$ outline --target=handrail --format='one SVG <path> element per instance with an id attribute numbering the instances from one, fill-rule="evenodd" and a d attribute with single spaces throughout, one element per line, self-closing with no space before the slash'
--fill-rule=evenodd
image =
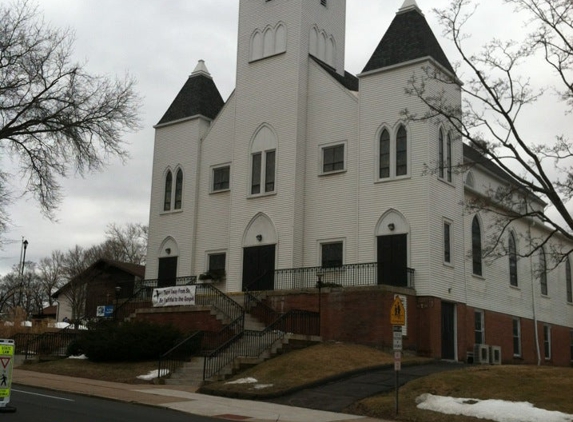
<path id="1" fill-rule="evenodd" d="M 196 331 L 159 357 L 158 366 L 158 379 L 173 373 L 180 366 L 180 363 L 199 353 L 201 349 L 201 344 L 203 333 L 202 331 Z M 164 375 L 162 368 L 168 370 Z M 184 349 L 183 346 L 191 346 Z M 191 340 L 195 342 L 190 344 Z"/>
<path id="2" fill-rule="evenodd" d="M 220 290 L 210 284 L 196 284 L 198 291 L 196 294 L 196 305 L 209 305 L 214 307 L 229 319 L 234 320 L 244 313 L 244 308 Z"/>
<path id="3" fill-rule="evenodd" d="M 232 354 L 229 354 L 226 359 L 221 357 L 222 352 L 230 347 L 238 341 L 244 334 L 245 330 L 241 329 L 233 335 L 211 352 L 205 355 L 203 373 L 203 381 L 211 377 L 217 373 L 229 363 L 233 361 L 236 357 Z M 244 328 L 244 313 L 242 317 L 243 320 L 241 324 Z"/>
<path id="4" fill-rule="evenodd" d="M 253 290 L 252 287 L 254 286 L 261 280 L 268 275 L 271 271 L 272 270 L 266 270 L 266 271 L 250 283 L 247 286 L 243 287 L 243 291 L 248 292 Z"/>

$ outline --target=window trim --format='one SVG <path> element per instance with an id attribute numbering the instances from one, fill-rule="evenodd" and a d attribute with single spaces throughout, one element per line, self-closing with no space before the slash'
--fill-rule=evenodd
<path id="1" fill-rule="evenodd" d="M 344 264 L 345 260 L 345 239 L 336 239 L 318 240 L 318 266 L 323 269 L 327 271 L 329 270 L 341 268 Z M 326 245 L 336 245 L 341 244 L 341 251 L 342 257 L 341 255 L 340 265 L 328 266 L 324 266 L 323 251 L 323 247 Z"/>
<path id="2" fill-rule="evenodd" d="M 340 141 L 319 145 L 319 175 L 324 176 L 336 174 L 343 173 L 347 171 L 347 141 Z M 337 169 L 326 171 L 324 170 L 325 162 L 325 156 L 326 150 L 338 148 L 339 147 L 343 147 L 343 156 L 342 169 Z"/>
<path id="3" fill-rule="evenodd" d="M 230 191 L 231 187 L 231 163 L 222 163 L 224 164 L 219 164 L 211 167 L 210 189 L 210 193 L 219 193 L 226 192 Z M 228 187 L 226 188 L 215 189 L 215 174 L 218 170 L 222 170 L 224 169 L 228 169 L 228 181 L 227 179 Z"/>

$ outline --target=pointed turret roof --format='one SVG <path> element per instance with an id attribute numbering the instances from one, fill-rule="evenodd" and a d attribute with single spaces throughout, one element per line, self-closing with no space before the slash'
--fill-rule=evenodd
<path id="1" fill-rule="evenodd" d="M 364 68 L 363 73 L 395 65 L 417 59 L 430 56 L 454 75 L 454 70 L 447 58 L 415 0 L 406 0 L 398 12 L 374 53 Z"/>
<path id="2" fill-rule="evenodd" d="M 203 60 L 199 60 L 198 64 L 164 115 L 158 123 L 159 125 L 179 120 L 196 115 L 201 115 L 211 119 L 215 118 L 224 105 L 224 102 Z"/>

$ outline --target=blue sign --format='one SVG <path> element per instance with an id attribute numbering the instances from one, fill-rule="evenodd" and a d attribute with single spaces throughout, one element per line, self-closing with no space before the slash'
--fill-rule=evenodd
<path id="1" fill-rule="evenodd" d="M 103 317 L 108 318 L 113 316 L 114 311 L 114 307 L 115 306 L 111 305 L 102 306 L 97 306 L 96 316 L 99 317 Z"/>

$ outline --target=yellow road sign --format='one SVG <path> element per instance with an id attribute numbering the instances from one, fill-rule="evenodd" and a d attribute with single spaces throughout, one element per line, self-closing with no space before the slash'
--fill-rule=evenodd
<path id="1" fill-rule="evenodd" d="M 13 340 L 0 339 L 0 409 L 4 408 L 9 403 L 12 378 L 12 373 L 14 357 L 14 350 L 15 346 Z"/>
<path id="2" fill-rule="evenodd" d="M 405 309 L 401 299 L 397 296 L 394 300 L 391 309 L 390 315 L 391 325 L 404 326 L 406 320 Z"/>

